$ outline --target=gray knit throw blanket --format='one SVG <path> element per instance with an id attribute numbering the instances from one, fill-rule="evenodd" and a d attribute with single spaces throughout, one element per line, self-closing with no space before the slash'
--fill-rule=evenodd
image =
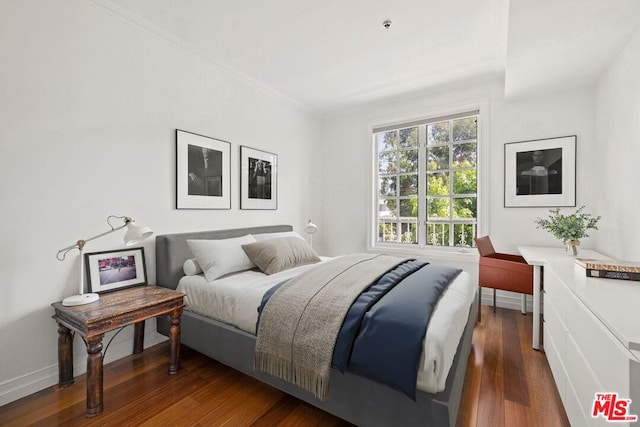
<path id="1" fill-rule="evenodd" d="M 321 400 L 327 400 L 329 388 L 329 380 L 333 351 L 338 334 L 348 310 L 360 293 L 387 272 L 408 259 L 384 255 L 356 254 L 339 258 L 320 265 L 292 279 L 275 292 L 263 309 L 258 327 L 255 351 L 254 369 L 283 379 L 311 392 Z"/>

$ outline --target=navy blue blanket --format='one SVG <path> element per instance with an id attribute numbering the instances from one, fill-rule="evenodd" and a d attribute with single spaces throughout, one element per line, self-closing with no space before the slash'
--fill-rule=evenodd
<path id="1" fill-rule="evenodd" d="M 332 366 L 343 372 L 347 371 L 357 374 L 399 390 L 415 400 L 416 385 L 423 340 L 433 310 L 443 292 L 462 270 L 439 266 L 413 260 L 403 263 L 383 276 L 358 297 L 350 309 L 345 318 L 335 344 Z M 268 300 L 285 281 L 274 286 L 265 294 L 258 310 L 260 313 Z"/>

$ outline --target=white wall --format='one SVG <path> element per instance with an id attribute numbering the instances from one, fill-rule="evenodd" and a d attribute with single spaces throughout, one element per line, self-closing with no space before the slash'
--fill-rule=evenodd
<path id="1" fill-rule="evenodd" d="M 300 232 L 309 214 L 308 192 L 311 148 L 319 142 L 320 120 L 299 107 L 229 75 L 208 60 L 149 29 L 129 21 L 92 2 L 80 0 L 7 0 L 0 2 L 0 192 L 2 199 L 0 230 L 0 325 L 0 405 L 57 382 L 57 329 L 50 304 L 77 292 L 78 253 L 71 253 L 63 263 L 54 257 L 59 248 L 107 230 L 106 217 L 111 214 L 130 215 L 159 234 L 191 230 L 214 229 L 252 225 L 290 223 Z M 231 142 L 232 210 L 176 210 L 174 206 L 175 178 L 175 128 L 187 130 Z M 279 194 L 277 211 L 239 211 L 239 149 L 241 144 L 279 154 Z M 122 248 L 122 231 L 86 245 L 87 252 Z M 107 354 L 107 361 L 131 351 L 130 331 L 115 342 Z M 153 239 L 144 243 L 150 283 L 155 281 Z M 85 370 L 84 351 L 76 338 L 76 374 Z"/>
<path id="2" fill-rule="evenodd" d="M 489 207 L 489 222 L 487 231 L 498 250 L 515 252 L 517 245 L 527 244 L 542 245 L 558 245 L 552 236 L 535 228 L 534 220 L 539 216 L 547 216 L 547 208 L 504 208 L 504 143 L 577 134 L 577 176 L 578 182 L 577 203 L 587 205 L 590 211 L 594 211 L 596 196 L 590 190 L 593 184 L 591 170 L 595 160 L 593 150 L 595 145 L 594 104 L 593 88 L 577 91 L 517 100 L 505 100 L 503 96 L 503 83 L 499 78 L 494 81 L 465 86 L 375 105 L 350 113 L 344 113 L 326 121 L 324 139 L 325 177 L 322 190 L 324 207 L 322 221 L 330 226 L 323 230 L 323 247 L 329 253 L 334 254 L 365 249 L 367 228 L 366 220 L 370 205 L 369 198 L 372 169 L 371 152 L 371 124 L 387 120 L 391 123 L 401 117 L 414 118 L 418 115 L 449 110 L 457 105 L 465 106 L 478 100 L 486 100 L 489 110 L 481 111 L 482 123 L 489 126 L 488 139 L 481 142 L 489 145 L 488 171 L 489 175 L 488 190 L 483 200 Z M 587 239 L 585 246 L 593 246 Z"/>
<path id="3" fill-rule="evenodd" d="M 640 81 L 640 30 L 631 39 L 600 80 L 597 89 L 597 143 L 595 147 L 595 153 L 598 159 L 591 172 L 598 180 L 593 192 L 598 194 L 598 210 L 604 218 L 598 234 L 598 241 L 600 246 L 607 249 L 609 255 L 619 259 L 640 262 L 640 232 L 638 226 L 640 206 Z"/>

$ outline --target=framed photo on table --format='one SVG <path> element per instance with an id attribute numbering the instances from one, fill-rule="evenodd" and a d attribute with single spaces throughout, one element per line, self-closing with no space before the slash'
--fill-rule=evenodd
<path id="1" fill-rule="evenodd" d="M 515 142 L 505 144 L 505 176 L 504 203 L 505 207 L 569 207 L 576 206 L 576 135 L 570 136 Z"/>
<path id="2" fill-rule="evenodd" d="M 231 209 L 231 202 L 230 143 L 228 142 L 208 137 L 177 129 L 176 134 L 176 209 Z"/>
<path id="3" fill-rule="evenodd" d="M 89 253 L 85 254 L 85 260 L 89 290 L 91 293 L 101 293 L 134 286 L 143 285 L 147 283 L 144 249 L 142 247 L 113 251 L 108 251 Z"/>
<path id="4" fill-rule="evenodd" d="M 240 146 L 241 169 L 241 175 L 240 179 L 241 189 L 241 201 L 240 205 L 241 209 L 277 209 L 277 155 L 275 154 L 251 148 L 244 146 Z"/>

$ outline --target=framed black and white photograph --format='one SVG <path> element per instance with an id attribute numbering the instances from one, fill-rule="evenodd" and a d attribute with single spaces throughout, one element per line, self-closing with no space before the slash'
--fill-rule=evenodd
<path id="1" fill-rule="evenodd" d="M 241 189 L 241 209 L 277 209 L 277 155 L 275 154 L 251 148 L 244 146 L 240 146 L 241 169 L 241 175 L 240 179 Z"/>
<path id="2" fill-rule="evenodd" d="M 176 209 L 231 209 L 231 202 L 230 143 L 213 138 L 204 136 L 181 130 L 176 130 Z"/>
<path id="3" fill-rule="evenodd" d="M 147 283 L 146 271 L 144 253 L 144 249 L 140 247 L 114 251 L 108 251 L 89 253 L 85 254 L 85 260 L 89 290 L 93 293 L 101 293 L 129 287 L 143 285 Z"/>
<path id="4" fill-rule="evenodd" d="M 515 142 L 505 144 L 505 207 L 567 207 L 576 206 L 576 135 L 570 136 Z"/>

